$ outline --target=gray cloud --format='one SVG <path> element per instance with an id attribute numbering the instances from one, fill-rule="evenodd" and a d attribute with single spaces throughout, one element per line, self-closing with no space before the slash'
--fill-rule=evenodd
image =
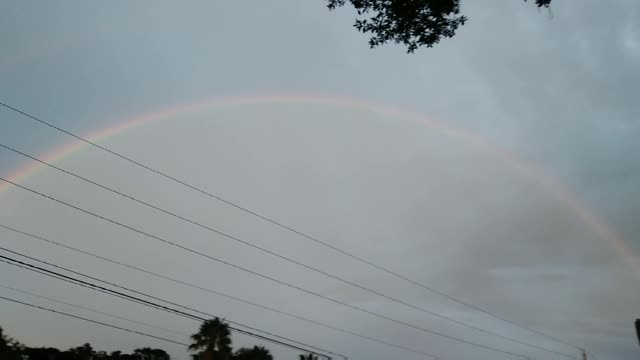
<path id="1" fill-rule="evenodd" d="M 506 4 L 496 0 L 487 4 L 463 3 L 470 22 L 457 37 L 410 57 L 395 45 L 369 51 L 365 38 L 352 29 L 349 11 L 327 13 L 320 2 L 261 5 L 202 3 L 113 3 L 89 6 L 79 1 L 58 6 L 25 4 L 10 6 L 0 16 L 0 43 L 14 55 L 0 66 L 2 99 L 80 132 L 110 126 L 114 119 L 214 95 L 279 92 L 324 93 L 394 104 L 480 135 L 526 159 L 565 184 L 636 247 L 638 197 L 634 189 L 640 170 L 634 158 L 637 148 L 637 5 L 633 2 L 560 2 L 553 5 L 553 16 L 517 1 Z M 601 358 L 633 358 L 637 350 L 630 324 L 638 303 L 637 278 L 616 248 L 556 195 L 502 160 L 438 129 L 393 116 L 337 106 L 302 104 L 230 106 L 184 115 L 105 140 L 107 145 L 147 162 L 408 276 L 515 321 L 593 350 Z M 171 249 L 15 190 L 0 194 L 0 220 L 93 251 L 332 324 L 438 354 L 443 358 L 504 356 L 430 336 L 360 314 Z M 372 288 L 488 329 L 563 351 L 571 350 L 396 280 L 144 172 L 88 148 L 61 162 L 63 166 L 220 229 Z M 51 194 L 258 271 L 415 324 L 537 358 L 550 355 L 481 334 L 405 308 L 281 262 L 126 201 L 46 169 L 24 182 Z M 240 321 L 363 358 L 418 357 L 126 271 L 3 232 L 3 245 L 62 263 Z M 101 349 L 130 349 L 147 344 L 166 348 L 179 359 L 187 357 L 182 349 L 4 305 L 2 323 L 12 335 L 31 345 L 75 346 L 89 340 Z M 21 272 L 2 265 L 3 282 L 190 333 L 196 324 Z M 4 111 L 0 141 L 34 153 L 44 153 L 69 140 Z M 3 151 L 0 155 L 3 177 L 25 162 Z M 271 346 L 283 359 L 296 354 Z M 254 343 L 239 337 L 239 344 Z"/>

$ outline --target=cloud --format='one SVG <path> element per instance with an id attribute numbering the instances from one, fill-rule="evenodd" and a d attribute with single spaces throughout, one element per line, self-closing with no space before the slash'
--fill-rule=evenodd
<path id="1" fill-rule="evenodd" d="M 12 70 L 0 88 L 26 108 L 73 129 L 98 129 L 112 124 L 106 120 L 215 94 L 280 91 L 328 92 L 399 105 L 481 135 L 527 159 L 566 184 L 633 243 L 638 230 L 638 127 L 637 1 L 556 1 L 552 16 L 528 3 L 496 1 L 462 3 L 470 20 L 457 37 L 409 58 L 400 47 L 389 46 L 370 51 L 364 38 L 351 28 L 352 17 L 326 11 L 322 6 L 294 3 L 295 16 L 285 15 L 286 5 L 257 5 L 246 12 L 244 5 L 215 3 L 121 7 L 106 4 L 102 11 L 70 6 L 69 11 L 23 23 L 0 22 L 0 34 L 24 32 L 24 41 L 39 45 L 44 39 L 64 37 L 68 46 Z M 492 155 L 434 128 L 403 121 L 402 116 L 387 116 L 336 106 L 289 104 L 274 106 L 238 106 L 185 115 L 136 130 L 107 141 L 114 148 L 405 275 L 505 317 L 610 356 L 631 358 L 636 345 L 629 333 L 630 319 L 638 305 L 637 276 L 626 266 L 620 253 L 559 197 Z M 459 357 L 496 358 L 495 354 L 448 342 L 354 312 L 168 248 L 16 191 L 1 194 L 0 213 L 3 220 L 81 247 L 309 317 L 439 354 L 443 359 Z M 91 149 L 60 162 L 65 167 L 319 268 L 450 316 L 562 351 L 567 349 L 393 278 L 195 194 Z M 420 325 L 540 358 L 545 354 L 449 324 L 300 269 L 95 189 L 51 171 L 44 171 L 25 182 L 78 204 L 253 269 Z M 141 276 L 3 234 L 8 244 L 204 309 L 367 359 L 399 357 L 396 351 Z M 84 328 L 75 332 L 73 324 L 12 311 L 5 320 L 13 335 L 31 343 L 67 346 L 95 340 L 99 348 L 138 346 L 139 340 Z M 14 270 L 9 281 L 76 302 L 88 302 L 127 316 L 191 331 L 191 324 L 79 290 L 70 290 Z M 35 155 L 67 140 L 25 122 L 16 121 L 0 138 Z M 2 172 L 21 161 L 1 152 Z M 41 19 L 50 31 L 28 30 Z M 6 41 L 18 50 L 32 45 Z M 237 27 L 238 17 L 253 27 Z M 68 331 L 54 331 L 59 323 Z"/>

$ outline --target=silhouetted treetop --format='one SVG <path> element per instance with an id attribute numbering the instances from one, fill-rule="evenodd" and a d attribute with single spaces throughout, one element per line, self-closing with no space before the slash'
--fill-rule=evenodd
<path id="1" fill-rule="evenodd" d="M 313 354 L 300 354 L 299 356 L 299 360 L 316 360 L 319 358 Z"/>
<path id="2" fill-rule="evenodd" d="M 269 350 L 262 346 L 255 346 L 252 348 L 242 348 L 235 352 L 233 356 L 233 360 L 273 360 L 273 356 L 271 354 Z"/>
<path id="3" fill-rule="evenodd" d="M 373 48 L 388 42 L 401 43 L 407 46 L 407 51 L 411 53 L 421 46 L 431 47 L 437 43 L 443 38 L 452 38 L 460 26 L 464 25 L 467 19 L 460 11 L 460 0 L 327 0 L 329 10 L 344 6 L 348 1 L 356 10 L 359 17 L 355 19 L 354 28 L 363 33 L 371 33 L 373 37 L 369 38 L 369 46 Z M 549 7 L 552 0 L 535 0 L 537 7 Z"/>
<path id="4" fill-rule="evenodd" d="M 159 360 L 170 360 L 170 355 L 165 351 L 161 349 L 157 349 L 146 347 L 144 348 L 139 348 L 134 350 L 134 354 L 142 355 L 144 359 Z"/>
<path id="5" fill-rule="evenodd" d="M 4 334 L 2 327 L 0 327 L 0 360 L 105 360 L 170 360 L 170 356 L 165 350 L 146 347 L 136 349 L 133 354 L 124 354 L 120 351 L 114 351 L 109 354 L 104 351 L 95 351 L 89 343 L 63 351 L 52 347 L 30 347 L 26 346 Z"/>
<path id="6" fill-rule="evenodd" d="M 0 359 L 5 360 L 21 360 L 20 352 L 25 347 L 21 343 L 5 334 L 4 333 L 2 327 L 0 327 Z"/>
<path id="7" fill-rule="evenodd" d="M 232 344 L 230 328 L 228 324 L 219 318 L 215 318 L 204 322 L 199 326 L 199 331 L 191 336 L 192 342 L 188 350 L 201 352 L 194 358 L 196 358 L 206 353 L 213 354 L 216 359 L 227 359 L 231 357 L 232 353 Z"/>

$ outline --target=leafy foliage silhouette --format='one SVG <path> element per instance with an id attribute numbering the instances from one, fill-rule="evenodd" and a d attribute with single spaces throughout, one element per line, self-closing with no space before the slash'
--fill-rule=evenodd
<path id="1" fill-rule="evenodd" d="M 134 350 L 134 354 L 142 355 L 145 359 L 158 360 L 170 360 L 170 357 L 168 353 L 161 349 L 155 349 L 147 347 L 143 348 L 139 348 Z"/>
<path id="2" fill-rule="evenodd" d="M 4 331 L 2 327 L 0 327 L 0 359 L 15 360 L 21 359 L 20 355 L 21 351 L 24 346 L 17 341 L 10 337 L 4 334 Z"/>
<path id="3" fill-rule="evenodd" d="M 154 348 L 144 347 L 135 349 L 132 354 L 125 354 L 120 351 L 114 351 L 109 354 L 103 351 L 96 351 L 89 343 L 63 351 L 50 347 L 33 348 L 26 346 L 6 335 L 0 326 L 0 360 L 22 360 L 26 357 L 30 360 L 170 360 L 170 356 L 165 350 Z M 187 349 L 193 352 L 192 359 L 197 360 L 273 360 L 274 358 L 269 349 L 263 346 L 254 346 L 250 348 L 241 348 L 234 352 L 232 347 L 231 330 L 228 324 L 224 320 L 217 318 L 205 321 L 199 326 L 198 331 L 191 336 L 192 343 Z M 298 355 L 300 360 L 318 360 L 318 356 L 311 354 Z"/>
<path id="4" fill-rule="evenodd" d="M 0 360 L 22 360 L 26 357 L 30 360 L 94 360 L 98 359 L 105 360 L 170 360 L 169 354 L 165 351 L 161 349 L 144 348 L 136 349 L 133 354 L 124 354 L 120 351 L 114 351 L 109 354 L 105 352 L 98 352 L 94 350 L 90 343 L 86 343 L 81 346 L 62 351 L 52 347 L 28 347 L 4 334 L 2 327 L 0 327 Z"/>
<path id="5" fill-rule="evenodd" d="M 312 354 L 302 354 L 300 355 L 299 356 L 299 360 L 317 360 L 318 358 L 318 357 Z"/>
<path id="6" fill-rule="evenodd" d="M 255 346 L 252 348 L 241 348 L 236 351 L 233 357 L 234 360 L 273 360 L 273 357 L 268 349 L 262 346 Z"/>
<path id="7" fill-rule="evenodd" d="M 454 36 L 458 28 L 466 23 L 467 17 L 461 14 L 460 7 L 460 0 L 326 0 L 328 9 L 332 10 L 344 6 L 348 3 L 356 10 L 358 17 L 355 21 L 354 26 L 359 32 L 372 34 L 368 44 L 373 48 L 391 42 L 406 45 L 408 53 L 412 53 L 420 47 L 424 46 L 429 48 L 435 45 L 443 38 L 450 38 Z M 535 4 L 539 7 L 549 7 L 552 0 L 535 0 Z"/>
<path id="8" fill-rule="evenodd" d="M 218 318 L 214 318 L 214 319 L 203 322 L 200 327 L 198 332 L 191 336 L 193 343 L 189 346 L 189 350 L 194 351 L 199 351 L 200 355 L 210 354 L 216 360 L 220 359 L 225 360 L 230 359 L 232 355 L 232 347 L 231 332 L 227 323 Z"/>

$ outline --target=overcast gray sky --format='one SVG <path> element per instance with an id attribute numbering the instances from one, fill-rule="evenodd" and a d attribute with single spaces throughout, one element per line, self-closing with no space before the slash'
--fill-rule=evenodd
<path id="1" fill-rule="evenodd" d="M 640 4 L 636 1 L 555 1 L 550 12 L 520 1 L 462 1 L 462 10 L 470 19 L 455 38 L 411 55 L 393 44 L 370 51 L 364 37 L 351 27 L 354 14 L 348 7 L 329 13 L 321 0 L 255 2 L 233 1 L 131 1 L 69 2 L 18 1 L 0 3 L 0 100 L 80 134 L 90 134 L 138 115 L 210 99 L 234 97 L 246 100 L 175 115 L 100 141 L 106 146 L 460 299 L 588 350 L 601 359 L 636 359 L 639 351 L 632 326 L 640 303 L 638 271 L 640 196 L 635 188 L 640 180 L 639 144 Z M 15 188 L 0 192 L 0 223 L 183 280 L 352 331 L 437 355 L 442 359 L 506 359 L 515 357 L 430 335 L 341 306 L 186 253 Z M 420 307 L 534 345 L 577 355 L 576 350 L 497 320 L 418 288 L 87 146 L 55 164 L 242 239 Z M 567 358 L 469 329 L 345 285 L 114 195 L 48 168 L 20 180 L 20 183 L 113 219 L 264 274 L 377 313 L 462 339 L 539 359 Z M 420 359 L 425 357 L 361 339 L 138 273 L 0 229 L 1 246 L 79 270 L 232 320 L 348 355 L 351 359 Z M 2 295 L 185 342 L 199 324 L 0 263 L 0 283 L 166 328 L 160 329 L 115 319 L 0 288 Z M 0 302 L 0 326 L 27 345 L 66 348 L 89 342 L 104 351 L 150 346 L 164 348 L 177 359 L 189 358 L 183 347 Z M 73 139 L 2 108 L 0 143 L 44 157 Z M 9 177 L 30 164 L 29 160 L 0 149 L 0 176 Z M 616 245 L 583 215 L 586 210 L 608 226 L 625 246 Z M 305 95 L 306 100 L 267 102 L 254 99 L 277 94 Z M 278 359 L 295 359 L 297 352 L 267 344 Z M 320 100 L 328 98 L 358 99 L 365 107 Z M 558 189 L 567 189 L 585 208 L 569 203 Z M 398 111 L 376 111 L 383 105 L 418 114 L 422 121 Z M 240 335 L 233 337 L 237 347 L 258 343 Z M 468 141 L 468 136 L 481 137 L 490 147 Z M 546 175 L 559 185 L 539 183 Z M 507 161 L 507 152 L 526 162 Z"/>

